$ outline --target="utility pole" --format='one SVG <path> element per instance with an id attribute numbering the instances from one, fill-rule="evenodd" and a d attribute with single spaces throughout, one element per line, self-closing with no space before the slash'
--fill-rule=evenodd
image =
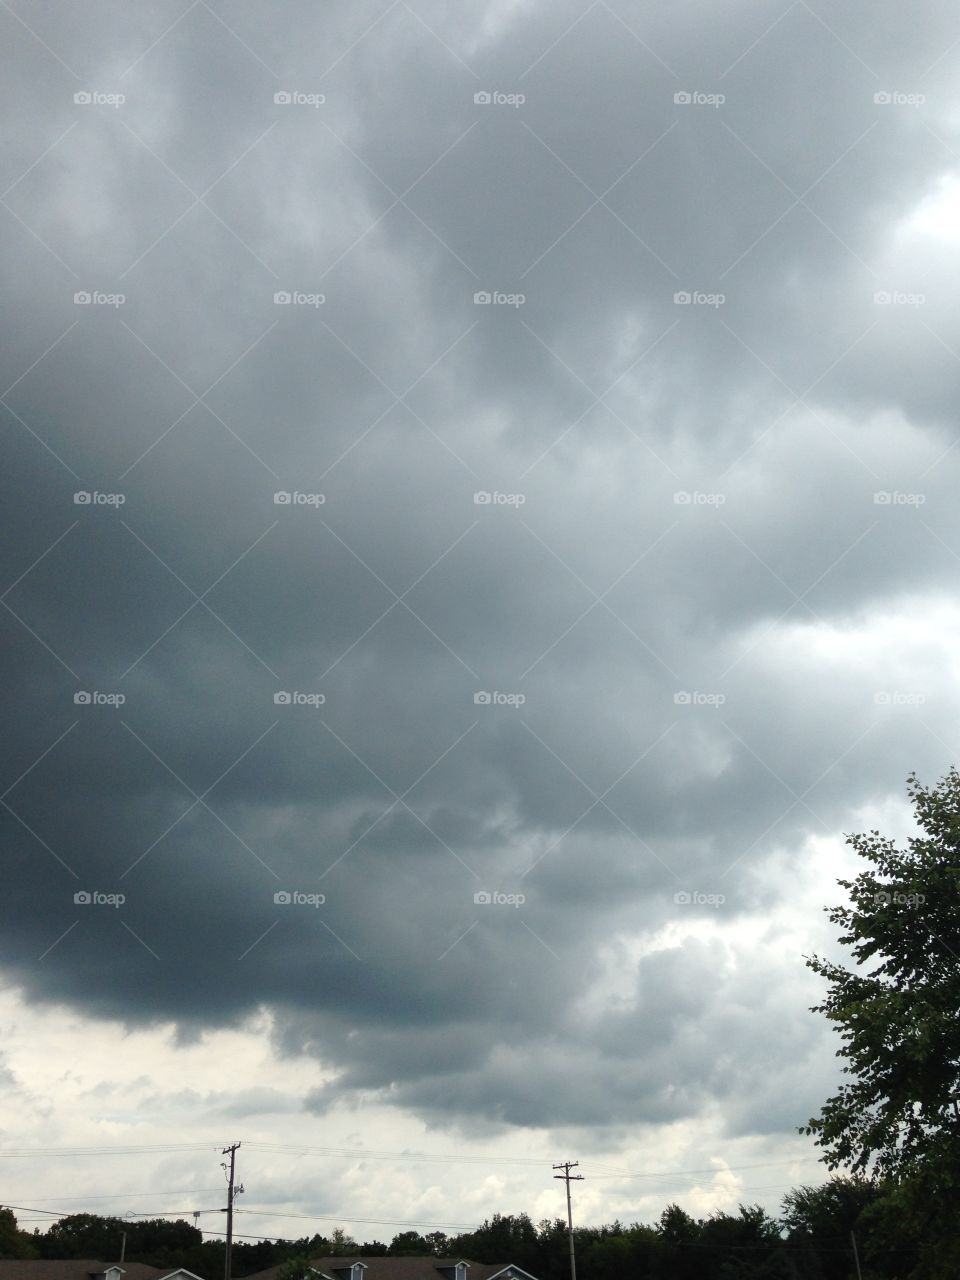
<path id="1" fill-rule="evenodd" d="M 578 1167 L 578 1161 L 567 1161 L 551 1166 L 555 1169 L 563 1169 L 563 1173 L 555 1174 L 554 1178 L 565 1180 L 567 1201 L 571 1280 L 576 1280 L 576 1270 L 570 1182 L 574 1180 L 583 1180 L 583 1175 L 573 1175 L 570 1171 L 573 1167 Z"/>
<path id="2" fill-rule="evenodd" d="M 233 1209 L 235 1197 L 243 1191 L 242 1185 L 235 1189 L 234 1183 L 235 1175 L 235 1154 L 241 1144 L 238 1142 L 227 1148 L 223 1149 L 221 1153 L 230 1157 L 228 1179 L 228 1197 L 225 1211 L 227 1216 L 226 1227 L 226 1239 L 224 1273 L 224 1280 L 231 1280 L 232 1270 Z M 228 1166 L 224 1165 L 225 1171 Z"/>
<path id="3" fill-rule="evenodd" d="M 852 1229 L 850 1233 L 853 1248 L 853 1252 L 856 1268 L 858 1280 L 862 1280 L 862 1276 L 854 1231 Z"/>

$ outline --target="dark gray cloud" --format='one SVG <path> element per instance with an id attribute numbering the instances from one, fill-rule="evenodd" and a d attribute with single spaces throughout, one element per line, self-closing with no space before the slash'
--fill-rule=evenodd
<path id="1" fill-rule="evenodd" d="M 102 10 L 87 23 L 4 20 L 13 36 L 3 276 L 11 341 L 1 364 L 6 452 L 3 632 L 12 671 L 2 752 L 7 879 L 3 965 L 30 998 L 136 1024 L 174 1020 L 185 1038 L 271 1009 L 278 1054 L 308 1053 L 336 1072 L 305 1105 L 371 1098 L 450 1124 L 573 1126 L 676 1122 L 720 1105 L 732 1134 L 767 1133 L 805 1120 L 829 1059 L 798 956 L 768 940 L 782 982 L 734 960 L 728 942 L 672 939 L 662 931 L 717 921 L 735 932 L 792 905 L 793 881 L 761 876 L 780 857 L 809 877 L 809 841 L 850 829 L 853 814 L 950 763 L 956 692 L 946 660 L 957 558 L 955 243 L 904 231 L 912 210 L 954 171 L 956 16 L 945 6 L 855 5 L 838 18 L 801 2 L 790 7 L 491 6 L 481 15 L 401 2 L 275 15 L 264 6 Z M 623 990 L 603 993 L 603 948 L 626 937 L 653 949 L 620 965 Z M 73 103 L 75 92 L 125 95 L 121 105 Z M 521 105 L 475 103 L 474 94 L 524 95 Z M 276 893 L 324 894 L 324 903 L 274 901 Z M 123 895 L 123 903 L 73 901 L 77 892 Z M 253 1094 L 231 1110 L 280 1105 Z"/>

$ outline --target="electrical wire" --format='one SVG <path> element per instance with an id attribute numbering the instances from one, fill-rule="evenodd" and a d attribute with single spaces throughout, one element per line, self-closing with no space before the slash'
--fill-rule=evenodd
<path id="1" fill-rule="evenodd" d="M 131 1198 L 146 1196 L 181 1195 L 192 1194 L 214 1194 L 222 1189 L 218 1188 L 189 1188 L 168 1190 L 144 1191 L 133 1193 L 93 1193 L 83 1196 L 57 1197 L 45 1197 L 53 1202 L 60 1201 L 74 1201 L 79 1200 L 85 1202 L 96 1200 Z"/>
<path id="2" fill-rule="evenodd" d="M 251 1142 L 244 1142 L 244 1149 L 301 1155 L 310 1154 L 357 1159 L 411 1161 L 425 1163 L 490 1166 L 553 1167 L 548 1157 L 539 1158 L 501 1157 L 493 1155 L 476 1155 L 436 1154 L 373 1149 Z M 0 1151 L 0 1156 L 23 1157 L 33 1155 L 138 1155 L 167 1152 L 216 1150 L 219 1155 L 222 1150 L 219 1144 L 205 1143 L 163 1144 L 134 1147 L 12 1148 Z M 646 1171 L 618 1170 L 607 1165 L 582 1162 L 581 1167 L 591 1179 L 665 1178 L 723 1172 L 737 1172 L 756 1168 L 785 1167 L 796 1165 L 800 1161 L 796 1158 L 720 1168 L 714 1166 L 691 1169 Z"/>
<path id="3" fill-rule="evenodd" d="M 263 1216 L 314 1221 L 350 1222 L 413 1227 L 448 1228 L 463 1231 L 472 1231 L 477 1229 L 475 1225 L 466 1226 L 462 1224 L 446 1222 L 415 1222 L 404 1220 L 388 1220 L 369 1218 L 351 1218 L 340 1215 L 310 1215 L 269 1211 L 260 1211 L 241 1209 L 234 1212 L 254 1216 Z"/>
<path id="4" fill-rule="evenodd" d="M 146 1156 L 171 1151 L 210 1151 L 214 1149 L 218 1155 L 223 1155 L 223 1148 L 220 1143 L 204 1142 L 177 1142 L 173 1143 L 155 1143 L 150 1146 L 134 1147 L 7 1147 L 0 1150 L 0 1156 Z"/>

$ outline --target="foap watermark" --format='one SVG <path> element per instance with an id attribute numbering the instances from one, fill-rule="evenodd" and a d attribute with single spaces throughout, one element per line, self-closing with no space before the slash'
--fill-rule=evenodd
<path id="1" fill-rule="evenodd" d="M 875 305 L 894 306 L 905 306 L 917 308 L 926 304 L 926 295 L 919 293 L 915 293 L 893 290 L 880 290 L 873 293 L 873 301 Z"/>
<path id="2" fill-rule="evenodd" d="M 874 901 L 877 906 L 890 905 L 905 906 L 913 908 L 923 905 L 926 901 L 926 897 L 923 893 L 912 892 L 892 891 L 881 890 L 874 893 Z"/>
<path id="3" fill-rule="evenodd" d="M 873 503 L 877 505 L 908 506 L 920 507 L 926 503 L 926 495 L 922 493 L 916 493 L 904 492 L 896 491 L 878 491 L 873 493 Z"/>
<path id="4" fill-rule="evenodd" d="M 73 693 L 73 701 L 75 705 L 86 706 L 107 706 L 118 708 L 124 705 L 126 701 L 126 694 L 120 693 L 81 690 Z"/>
<path id="5" fill-rule="evenodd" d="M 499 491 L 475 491 L 473 495 L 473 504 L 478 505 L 508 506 L 519 507 L 525 504 L 526 498 L 523 493 L 507 493 Z"/>
<path id="6" fill-rule="evenodd" d="M 918 107 L 926 103 L 927 99 L 923 93 L 910 93 L 894 90 L 892 91 L 879 91 L 873 94 L 873 101 L 875 105 L 885 105 Z"/>
<path id="7" fill-rule="evenodd" d="M 677 505 L 708 506 L 718 507 L 726 504 L 726 495 L 718 492 L 704 492 L 696 491 L 678 491 L 673 494 L 673 502 Z"/>
<path id="8" fill-rule="evenodd" d="M 475 105 L 509 106 L 518 108 L 526 102 L 526 96 L 521 92 L 504 92 L 497 90 L 488 91 L 484 90 L 473 93 L 473 101 Z"/>
<path id="9" fill-rule="evenodd" d="M 707 893 L 696 891 L 689 891 L 685 890 L 676 892 L 673 896 L 674 903 L 678 905 L 707 906 L 716 907 L 724 904 L 726 900 L 725 894 Z"/>
<path id="10" fill-rule="evenodd" d="M 73 505 L 110 506 L 119 507 L 125 504 L 127 498 L 121 493 L 109 493 L 97 491 L 76 491 L 73 495 Z"/>
<path id="11" fill-rule="evenodd" d="M 275 105 L 309 106 L 315 109 L 325 104 L 326 100 L 326 95 L 322 93 L 310 92 L 305 92 L 297 90 L 284 90 L 273 93 L 273 101 Z"/>
<path id="12" fill-rule="evenodd" d="M 276 691 L 273 696 L 273 703 L 278 706 L 306 706 L 318 708 L 324 705 L 326 701 L 325 694 L 317 692 L 285 691 Z"/>
<path id="13" fill-rule="evenodd" d="M 272 901 L 277 905 L 305 905 L 317 908 L 325 903 L 326 899 L 324 893 L 308 892 L 296 890 L 282 890 L 274 892 Z"/>
<path id="14" fill-rule="evenodd" d="M 86 90 L 73 93 L 73 101 L 75 105 L 107 106 L 117 109 L 125 103 L 126 99 L 125 94 L 113 92 L 106 92 L 98 90 Z"/>
<path id="15" fill-rule="evenodd" d="M 308 292 L 297 290 L 280 290 L 274 292 L 273 299 L 275 305 L 312 307 L 316 309 L 325 304 L 325 294 L 317 292 Z"/>
<path id="16" fill-rule="evenodd" d="M 676 691 L 673 696 L 674 705 L 706 706 L 719 707 L 726 703 L 726 695 L 715 692 L 689 691 Z"/>
<path id="17" fill-rule="evenodd" d="M 109 306 L 117 309 L 126 302 L 126 295 L 122 293 L 113 293 L 97 290 L 81 290 L 75 292 L 73 296 L 74 305 Z"/>
<path id="18" fill-rule="evenodd" d="M 474 305 L 508 306 L 518 308 L 526 302 L 526 294 L 498 291 L 479 290 L 474 292 L 473 297 Z"/>
<path id="19" fill-rule="evenodd" d="M 884 706 L 919 706 L 924 705 L 927 699 L 925 693 L 897 690 L 880 690 L 874 692 L 873 699 L 875 705 Z"/>
<path id="20" fill-rule="evenodd" d="M 73 895 L 73 904 L 80 905 L 110 906 L 116 909 L 125 903 L 127 897 L 122 893 L 108 893 L 95 890 L 93 891 L 76 891 Z"/>
<path id="21" fill-rule="evenodd" d="M 726 96 L 722 93 L 708 93 L 697 90 L 695 91 L 678 91 L 673 94 L 673 102 L 677 105 L 685 105 L 706 106 L 718 108 L 726 102 Z"/>
<path id="22" fill-rule="evenodd" d="M 526 902 L 526 896 L 522 893 L 506 893 L 499 891 L 480 890 L 473 893 L 473 902 L 477 905 L 503 905 L 518 908 Z"/>
<path id="23" fill-rule="evenodd" d="M 675 305 L 707 306 L 717 309 L 726 302 L 726 295 L 719 292 L 708 292 L 696 290 L 691 291 L 683 290 L 674 292 L 673 301 Z"/>
<path id="24" fill-rule="evenodd" d="M 493 690 L 495 691 L 476 691 L 473 695 L 473 704 L 480 706 L 495 705 L 493 706 L 510 706 L 516 708 L 524 705 L 527 697 L 522 693 L 512 693 Z"/>
<path id="25" fill-rule="evenodd" d="M 325 504 L 325 497 L 324 493 L 292 491 L 276 491 L 273 496 L 274 505 L 306 506 L 316 508 Z"/>

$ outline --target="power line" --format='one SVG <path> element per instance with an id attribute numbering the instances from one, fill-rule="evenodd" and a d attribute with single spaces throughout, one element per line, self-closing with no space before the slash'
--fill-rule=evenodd
<path id="1" fill-rule="evenodd" d="M 251 1142 L 245 1145 L 252 1149 L 285 1153 L 305 1154 L 311 1153 L 352 1158 L 410 1160 L 421 1162 L 490 1165 L 513 1165 L 529 1167 L 542 1167 L 550 1162 L 547 1158 L 500 1157 L 493 1155 L 466 1156 L 462 1155 L 388 1151 L 379 1149 L 333 1147 Z M 589 1172 L 590 1178 L 645 1178 L 719 1172 L 715 1166 L 669 1171 L 644 1171 L 618 1170 L 606 1165 L 587 1161 L 584 1166 Z M 796 1159 L 763 1162 L 729 1167 L 731 1171 L 769 1167 L 785 1167 L 798 1163 Z"/>
<path id="2" fill-rule="evenodd" d="M 389 1151 L 359 1148 L 321 1147 L 290 1144 L 273 1144 L 252 1142 L 247 1144 L 250 1149 L 293 1154 L 315 1154 L 348 1158 L 405 1160 L 434 1163 L 455 1163 L 485 1165 L 496 1164 L 510 1164 L 529 1167 L 543 1167 L 549 1163 L 548 1158 L 515 1158 L 478 1155 L 472 1156 Z"/>
<path id="3" fill-rule="evenodd" d="M 134 1146 L 93 1146 L 60 1148 L 54 1147 L 22 1148 L 7 1148 L 0 1150 L 0 1157 L 25 1157 L 39 1155 L 61 1156 L 106 1155 L 139 1155 L 155 1153 L 220 1150 L 219 1144 L 204 1142 L 202 1143 L 158 1144 Z"/>
<path id="4" fill-rule="evenodd" d="M 780 1161 L 763 1162 L 747 1165 L 718 1167 L 714 1166 L 694 1169 L 667 1171 L 641 1172 L 628 1171 L 603 1173 L 597 1173 L 592 1170 L 605 1166 L 594 1166 L 588 1162 L 587 1167 L 590 1171 L 589 1177 L 593 1180 L 616 1177 L 623 1178 L 645 1178 L 689 1176 L 705 1173 L 737 1172 L 756 1168 L 779 1167 L 785 1167 L 798 1163 L 798 1160 L 778 1160 Z"/>
<path id="5" fill-rule="evenodd" d="M 406 1160 L 425 1163 L 479 1165 L 514 1165 L 520 1167 L 543 1167 L 550 1163 L 548 1158 L 501 1157 L 494 1155 L 471 1156 L 374 1149 L 252 1142 L 247 1142 L 248 1149 L 277 1153 L 310 1154 L 369 1160 Z M 169 1152 L 223 1150 L 215 1144 L 205 1143 L 159 1144 L 127 1147 L 9 1148 L 0 1151 L 0 1156 L 23 1157 L 34 1155 L 66 1156 L 79 1155 L 138 1155 Z M 617 1178 L 657 1178 L 698 1175 L 703 1173 L 734 1172 L 756 1168 L 787 1167 L 800 1162 L 795 1158 L 719 1168 L 715 1166 L 690 1169 L 650 1171 L 617 1170 L 608 1165 L 587 1162 L 584 1166 L 592 1179 Z"/>
<path id="6" fill-rule="evenodd" d="M 416 1222 L 405 1220 L 386 1220 L 370 1218 L 352 1218 L 341 1215 L 311 1215 L 244 1209 L 236 1212 L 247 1215 L 322 1221 L 368 1223 L 378 1225 L 391 1225 L 411 1227 L 451 1228 L 463 1231 L 472 1231 L 477 1229 L 476 1223 L 468 1225 L 446 1222 Z"/>
<path id="7" fill-rule="evenodd" d="M 200 1194 L 212 1193 L 220 1190 L 220 1188 L 184 1188 L 180 1189 L 172 1189 L 143 1191 L 135 1193 L 92 1193 L 82 1196 L 58 1197 L 45 1197 L 53 1201 L 75 1201 L 88 1202 L 94 1200 L 133 1198 L 145 1196 Z"/>
<path id="8" fill-rule="evenodd" d="M 132 1218 L 140 1217 L 148 1219 L 155 1217 L 179 1217 L 184 1215 L 218 1213 L 224 1212 L 222 1206 L 199 1210 L 191 1209 L 169 1210 L 131 1211 L 126 1216 Z M 38 1213 L 50 1220 L 57 1220 L 75 1215 L 64 1214 L 62 1210 L 57 1211 L 40 1208 L 14 1205 L 5 1200 L 0 1199 L 0 1203 L 3 1207 L 25 1212 Z"/>

